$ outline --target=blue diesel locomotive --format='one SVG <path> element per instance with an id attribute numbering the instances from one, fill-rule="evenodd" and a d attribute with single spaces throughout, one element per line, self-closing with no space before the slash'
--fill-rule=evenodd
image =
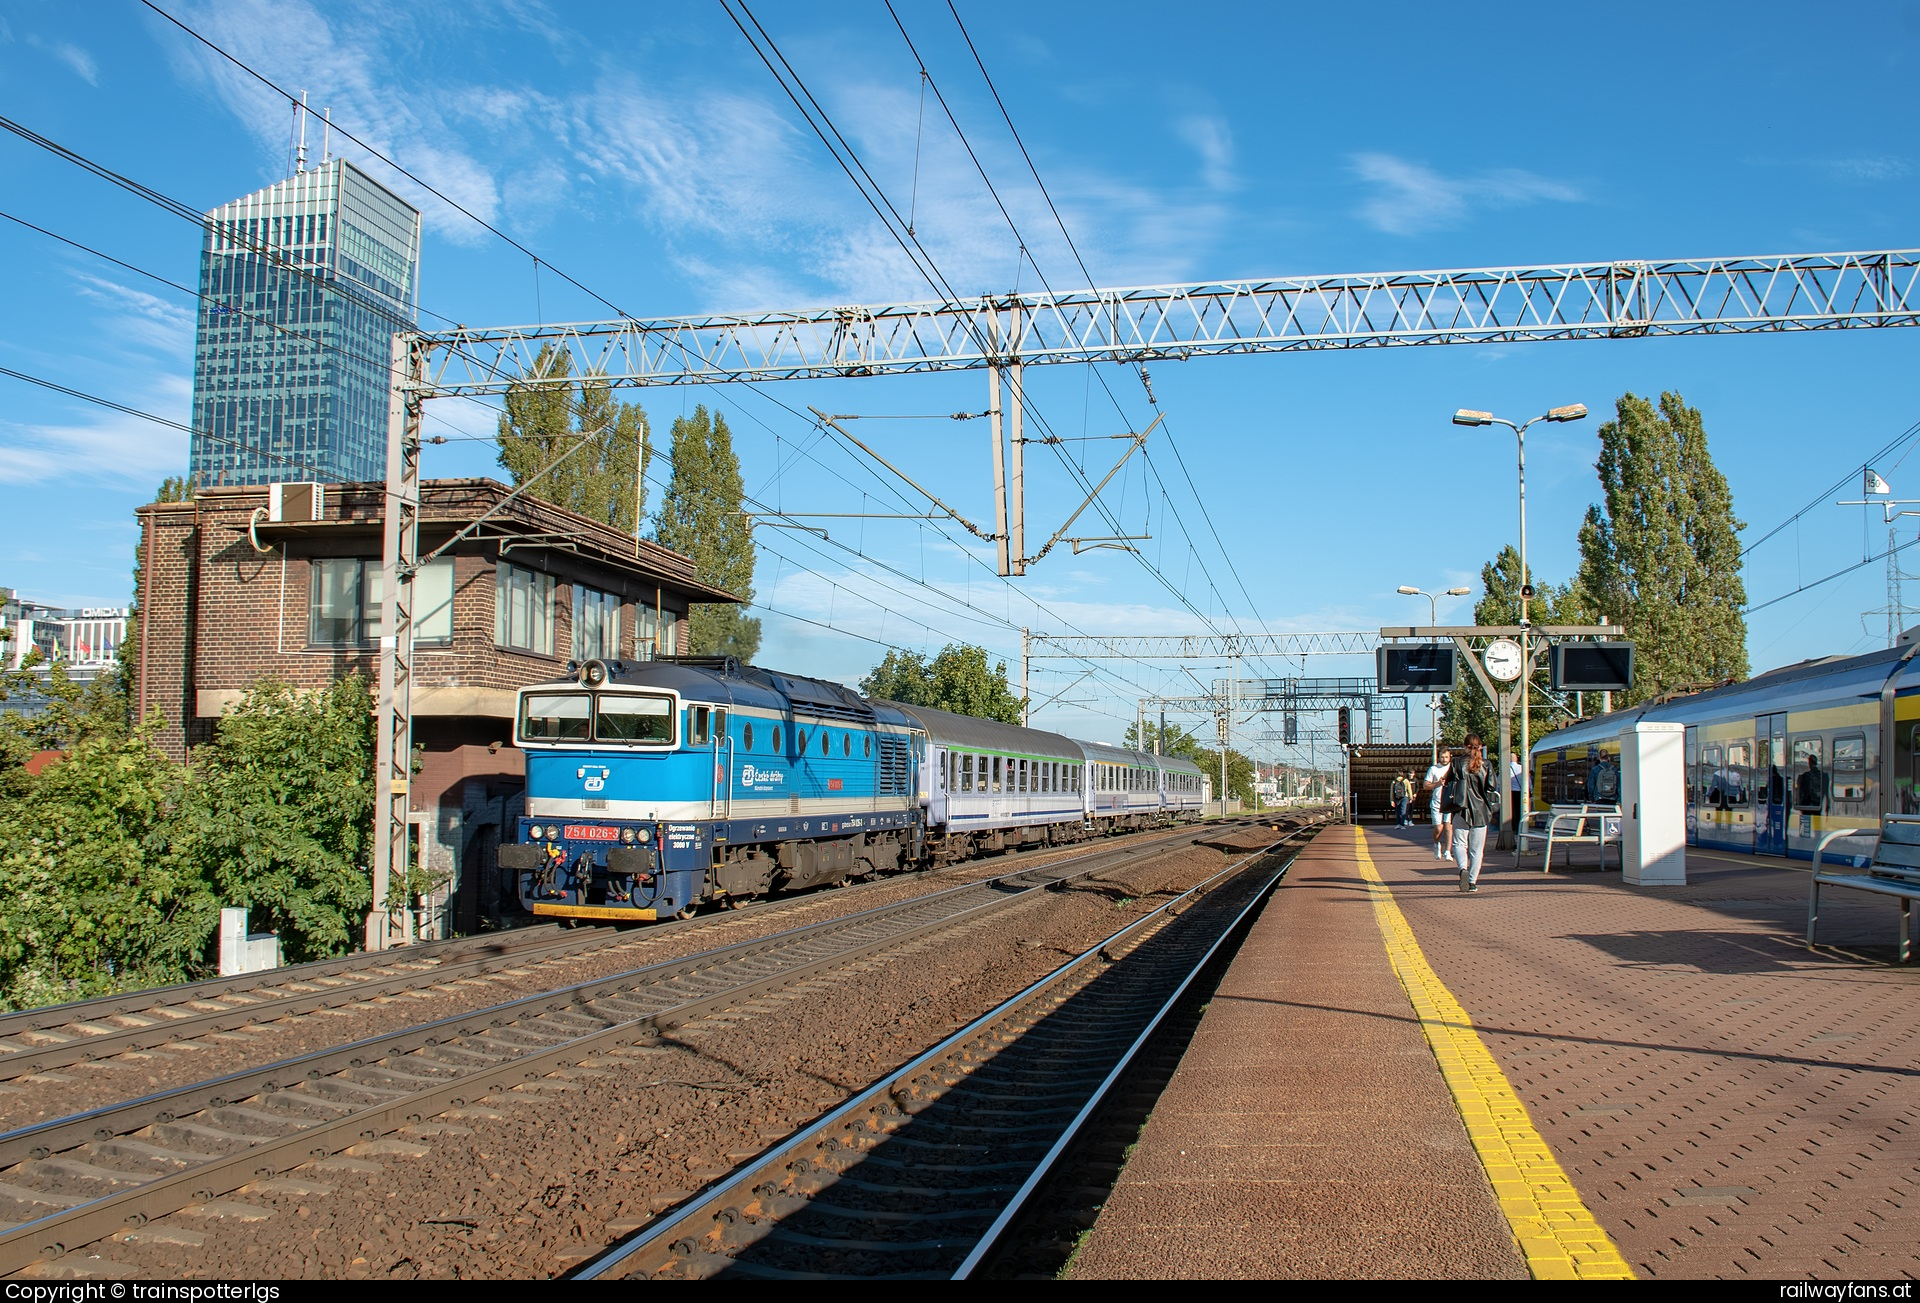
<path id="1" fill-rule="evenodd" d="M 731 658 L 678 657 L 635 664 L 589 661 L 568 678 L 519 690 L 515 741 L 526 754 L 526 811 L 498 860 L 515 878 L 521 903 L 536 916 L 623 922 L 688 916 L 703 904 L 736 905 L 754 897 L 952 862 L 991 851 L 1058 844 L 1199 817 L 1205 800 L 1201 771 L 1190 761 L 1076 741 L 1054 733 L 860 696 L 841 685 L 741 664 Z"/>

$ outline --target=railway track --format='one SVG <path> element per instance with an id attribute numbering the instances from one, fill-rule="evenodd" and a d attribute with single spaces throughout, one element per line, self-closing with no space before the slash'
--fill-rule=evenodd
<path id="1" fill-rule="evenodd" d="M 1237 863 L 1104 940 L 817 1121 L 750 1161 L 570 1274 L 577 1278 L 967 1278 L 981 1265 L 1169 1010 L 1292 862 L 1275 853 L 1309 829 L 1300 829 Z"/>
<path id="2" fill-rule="evenodd" d="M 579 956 L 683 930 L 710 926 L 716 915 L 654 924 L 639 932 L 538 925 L 472 937 L 422 943 L 394 951 L 357 954 L 331 960 L 0 1014 L 0 1083 L 133 1051 L 146 1051 L 190 1039 L 557 958 Z M 768 899 L 719 916 L 731 919 L 790 906 L 810 899 L 798 895 Z M 1051 847 L 1007 857 L 1012 863 L 1060 852 L 1065 848 Z M 901 882 L 900 874 L 849 887 L 855 892 Z M 1152 844 L 1172 834 L 1161 831 L 1127 839 L 1126 845 Z M 948 874 L 980 866 L 976 861 L 935 872 Z"/>
<path id="3" fill-rule="evenodd" d="M 655 1039 L 659 1032 L 937 931 L 964 925 L 1046 890 L 1153 856 L 1169 842 L 1193 844 L 1217 833 L 1137 840 L 949 888 L 905 901 L 505 1003 L 0 1135 L 0 1219 L 0 1273 L 7 1273 L 333 1153 L 411 1123 L 474 1103 L 491 1091 L 566 1070 L 598 1052 Z"/>

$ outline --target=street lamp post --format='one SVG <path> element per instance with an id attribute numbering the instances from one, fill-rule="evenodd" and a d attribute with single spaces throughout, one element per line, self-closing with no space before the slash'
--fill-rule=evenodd
<path id="1" fill-rule="evenodd" d="M 1518 479 L 1521 655 L 1522 676 L 1519 686 L 1521 718 L 1520 754 L 1524 756 L 1530 747 L 1531 654 L 1529 606 L 1532 595 L 1527 559 L 1526 507 L 1524 471 L 1524 442 L 1526 430 L 1540 421 L 1560 423 L 1582 420 L 1589 414 L 1582 403 L 1553 408 L 1543 415 L 1518 424 L 1482 411 L 1459 409 L 1452 418 L 1454 425 L 1471 426 L 1505 425 L 1516 433 L 1518 448 Z M 1509 713 L 1501 712 L 1501 754 L 1499 763 L 1502 816 L 1499 844 L 1506 848 L 1509 824 L 1514 820 L 1508 771 L 1510 767 Z M 1522 764 L 1521 811 L 1530 807 L 1530 766 Z"/>
<path id="2" fill-rule="evenodd" d="M 1432 724 L 1430 736 L 1430 766 L 1437 765 L 1437 735 L 1439 707 L 1439 694 L 1430 694 L 1430 710 L 1432 714 Z M 1404 595 L 1426 596 L 1430 603 L 1430 626 L 1437 626 L 1437 596 L 1414 586 L 1403 585 L 1398 587 L 1397 592 Z M 1467 587 L 1456 587 L 1445 590 L 1445 595 L 1458 597 L 1469 594 L 1471 590 Z"/>

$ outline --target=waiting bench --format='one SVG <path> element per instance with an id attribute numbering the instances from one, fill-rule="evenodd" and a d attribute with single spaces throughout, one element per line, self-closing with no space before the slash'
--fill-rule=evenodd
<path id="1" fill-rule="evenodd" d="M 1828 832 L 1819 842 L 1813 859 L 1808 910 L 1807 945 L 1814 946 L 1822 886 L 1836 886 L 1899 898 L 1901 903 L 1897 963 L 1911 962 L 1912 915 L 1914 902 L 1920 899 L 1920 817 L 1889 815 L 1883 818 L 1875 851 L 1865 869 L 1843 872 L 1838 865 L 1824 871 L 1821 863 L 1830 844 L 1839 838 L 1874 833 L 1874 829 L 1851 828 Z"/>
<path id="2" fill-rule="evenodd" d="M 1516 857 L 1529 852 L 1529 842 L 1545 841 L 1543 872 L 1550 871 L 1553 850 L 1556 846 L 1593 845 L 1599 848 L 1600 866 L 1604 872 L 1606 845 L 1616 846 L 1616 855 L 1623 869 L 1624 859 L 1620 829 L 1621 809 L 1615 804 L 1580 803 L 1552 805 L 1548 810 L 1534 812 L 1522 826 L 1516 842 Z M 1571 868 L 1570 851 L 1567 866 Z"/>

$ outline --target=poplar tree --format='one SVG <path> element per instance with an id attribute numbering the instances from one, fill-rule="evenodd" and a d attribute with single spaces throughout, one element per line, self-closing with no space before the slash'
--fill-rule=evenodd
<path id="1" fill-rule="evenodd" d="M 589 376 L 567 384 L 515 385 L 508 390 L 498 429 L 498 464 L 508 471 L 515 487 L 533 480 L 528 495 L 589 517 L 631 536 L 645 516 L 645 470 L 652 456 L 649 423 L 641 406 L 614 400 L 610 383 Z M 553 381 L 571 380 L 571 362 L 566 351 L 544 345 L 530 369 L 533 377 Z M 540 474 L 564 456 L 565 460 L 549 473 Z"/>
<path id="2" fill-rule="evenodd" d="M 703 405 L 673 423 L 671 434 L 672 473 L 656 525 L 656 542 L 692 558 L 698 579 L 751 602 L 755 556 L 749 519 L 743 514 L 744 487 L 729 430 L 722 414 L 709 414 Z M 730 655 L 750 661 L 761 643 L 761 621 L 746 616 L 741 606 L 732 604 L 693 604 L 689 612 L 689 650 L 697 654 Z"/>
<path id="3" fill-rule="evenodd" d="M 1741 551 L 1730 488 L 1711 457 L 1701 415 L 1675 392 L 1665 392 L 1657 406 L 1630 392 L 1616 402 L 1616 418 L 1599 428 L 1602 450 L 1596 467 L 1604 501 L 1589 508 L 1579 538 L 1582 561 L 1577 585 L 1589 596 L 1592 612 L 1624 625 L 1635 644 L 1635 683 L 1630 693 L 1615 696 L 1616 707 L 1667 692 L 1746 678 L 1748 671 Z"/>

